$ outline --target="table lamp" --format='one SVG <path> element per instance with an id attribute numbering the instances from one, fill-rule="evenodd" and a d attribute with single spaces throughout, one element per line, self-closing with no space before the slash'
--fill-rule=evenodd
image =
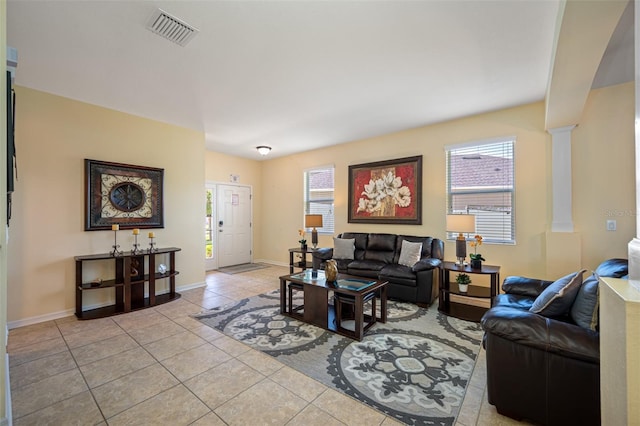
<path id="1" fill-rule="evenodd" d="M 448 214 L 446 217 L 446 228 L 447 232 L 454 232 L 458 233 L 456 241 L 456 255 L 459 265 L 464 265 L 466 254 L 466 239 L 463 233 L 474 233 L 476 228 L 475 223 L 475 215 L 465 214 Z"/>
<path id="2" fill-rule="evenodd" d="M 323 216 L 320 214 L 306 214 L 305 217 L 305 228 L 312 228 L 312 242 L 313 248 L 316 248 L 318 243 L 318 235 L 316 227 L 323 227 Z"/>

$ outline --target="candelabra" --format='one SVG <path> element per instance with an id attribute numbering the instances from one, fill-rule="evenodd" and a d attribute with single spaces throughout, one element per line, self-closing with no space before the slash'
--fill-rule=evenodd
<path id="1" fill-rule="evenodd" d="M 114 243 L 112 247 L 113 249 L 110 253 L 111 256 L 118 256 L 123 254 L 123 252 L 119 250 L 119 246 L 120 247 L 117 243 L 117 231 L 119 230 L 119 226 L 118 225 L 114 225 L 113 224 L 112 229 L 114 232 Z"/>
<path id="2" fill-rule="evenodd" d="M 140 245 L 139 245 L 137 240 L 139 232 L 139 229 L 133 229 L 134 241 L 133 248 L 131 251 L 132 254 L 137 254 L 141 252 Z"/>
<path id="3" fill-rule="evenodd" d="M 134 236 L 135 240 L 133 246 L 133 248 L 131 252 L 133 254 L 137 254 L 142 251 L 139 248 L 140 244 L 138 244 L 137 239 L 137 235 Z"/>
<path id="4" fill-rule="evenodd" d="M 153 232 L 150 232 L 149 235 L 150 242 L 149 245 L 150 246 L 148 250 L 149 253 L 156 252 L 158 249 L 154 246 L 157 244 L 153 241 L 155 237 Z"/>

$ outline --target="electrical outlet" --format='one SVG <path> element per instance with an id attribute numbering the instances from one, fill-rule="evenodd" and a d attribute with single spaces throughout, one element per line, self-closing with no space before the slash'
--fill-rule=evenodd
<path id="1" fill-rule="evenodd" d="M 616 231 L 616 229 L 617 225 L 616 220 L 607 220 L 606 223 L 607 231 Z"/>

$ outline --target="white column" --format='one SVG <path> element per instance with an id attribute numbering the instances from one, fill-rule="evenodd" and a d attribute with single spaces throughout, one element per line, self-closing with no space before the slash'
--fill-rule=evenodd
<path id="1" fill-rule="evenodd" d="M 552 192 L 553 196 L 552 201 L 552 219 L 551 232 L 573 232 L 574 228 L 572 218 L 571 153 L 571 131 L 575 128 L 575 124 L 563 127 L 547 130 L 552 136 Z"/>
<path id="2" fill-rule="evenodd" d="M 630 278 L 635 279 L 640 279 L 640 173 L 636 172 L 640 169 L 640 27 L 640 1 L 636 0 L 635 5 L 635 67 L 635 150 L 636 178 L 635 186 L 636 190 L 636 237 L 628 244 L 629 274 Z"/>

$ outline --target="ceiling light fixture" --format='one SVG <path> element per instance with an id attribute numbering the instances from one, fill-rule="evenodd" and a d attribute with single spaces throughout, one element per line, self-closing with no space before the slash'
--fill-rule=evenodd
<path id="1" fill-rule="evenodd" d="M 272 148 L 268 146 L 260 146 L 256 147 L 257 151 L 262 155 L 265 156 L 270 152 Z"/>

